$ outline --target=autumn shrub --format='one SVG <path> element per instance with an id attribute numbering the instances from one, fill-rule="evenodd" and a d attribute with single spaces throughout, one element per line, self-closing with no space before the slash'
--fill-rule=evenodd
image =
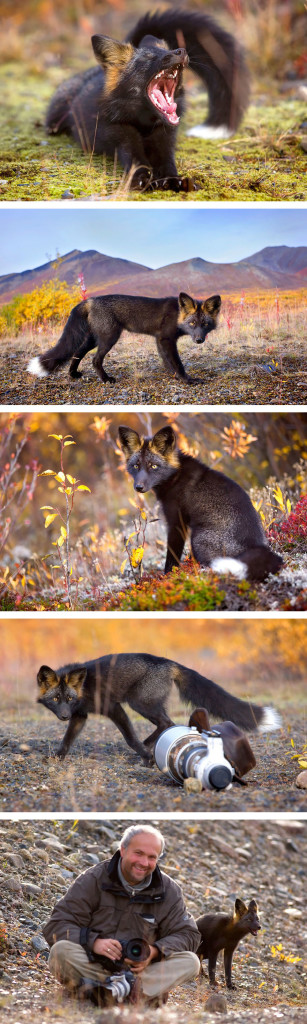
<path id="1" fill-rule="evenodd" d="M 299 501 L 287 519 L 278 524 L 278 526 L 270 531 L 271 535 L 284 539 L 291 544 L 296 543 L 302 539 L 306 539 L 307 535 L 307 495 L 304 495 Z"/>
<path id="2" fill-rule="evenodd" d="M 20 460 L 28 441 L 30 426 L 26 424 L 16 437 L 15 432 L 19 414 L 12 413 L 3 424 L 0 434 L 0 577 L 0 598 L 15 589 L 17 574 L 24 578 L 23 570 L 20 575 L 20 566 L 23 562 L 22 547 L 19 552 L 17 545 L 14 555 L 15 561 L 14 567 L 11 571 L 5 561 L 5 550 L 8 544 L 10 536 L 22 529 L 25 521 L 25 510 L 32 501 L 36 486 L 39 468 L 38 460 L 29 458 L 29 462 L 22 466 Z"/>
<path id="3" fill-rule="evenodd" d="M 69 288 L 66 282 L 62 282 L 57 279 L 44 282 L 42 286 L 35 288 L 32 292 L 17 296 L 9 303 L 2 307 L 0 319 L 0 337 L 8 333 L 18 334 L 25 325 L 31 325 L 34 329 L 44 325 L 58 324 L 67 318 L 72 308 L 80 299 L 80 286 Z"/>

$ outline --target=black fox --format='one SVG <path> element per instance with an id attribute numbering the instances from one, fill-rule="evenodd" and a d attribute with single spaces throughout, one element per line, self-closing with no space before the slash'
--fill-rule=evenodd
<path id="1" fill-rule="evenodd" d="M 202 940 L 197 951 L 199 958 L 208 960 L 209 981 L 211 985 L 215 986 L 215 972 L 218 953 L 224 949 L 224 965 L 226 985 L 230 990 L 236 987 L 232 982 L 232 958 L 239 941 L 249 933 L 256 935 L 261 928 L 257 911 L 257 903 L 253 898 L 247 907 L 241 899 L 236 899 L 233 915 L 219 914 L 205 914 L 196 920 L 197 927 L 202 936 Z"/>
<path id="2" fill-rule="evenodd" d="M 61 84 L 54 96 L 47 112 L 46 123 L 48 131 L 55 134 L 65 132 L 73 135 L 84 151 L 111 156 L 117 155 L 125 171 L 132 174 L 131 186 L 139 189 L 154 188 L 190 191 L 194 186 L 190 178 L 178 176 L 174 155 L 177 127 L 184 109 L 183 71 L 188 65 L 202 79 L 208 90 L 209 110 L 207 124 L 190 130 L 192 134 L 212 137 L 212 133 L 231 135 L 237 128 L 249 99 L 248 75 L 242 51 L 233 37 L 222 29 L 207 15 L 169 9 L 146 14 L 137 24 L 125 43 L 100 35 L 92 36 L 93 51 L 100 67 L 93 67 Z"/>
<path id="3" fill-rule="evenodd" d="M 172 427 L 167 426 L 159 430 L 153 437 L 142 440 L 137 432 L 122 425 L 119 429 L 119 441 L 126 457 L 128 471 L 133 477 L 135 490 L 142 493 L 152 489 L 161 503 L 166 520 L 168 533 L 165 573 L 179 565 L 188 531 L 191 530 L 191 545 L 194 558 L 201 564 L 220 572 L 230 571 L 238 576 L 262 582 L 270 573 L 277 573 L 283 565 L 283 559 L 268 546 L 260 518 L 249 497 L 242 487 L 225 475 L 204 465 L 197 459 L 183 453 L 176 448 L 176 437 Z"/>
<path id="4" fill-rule="evenodd" d="M 263 708 L 235 697 L 213 682 L 195 671 L 168 659 L 147 654 L 122 653 L 109 655 L 80 664 L 67 665 L 55 671 L 47 666 L 42 666 L 37 675 L 39 690 L 38 702 L 54 712 L 59 719 L 68 722 L 68 727 L 57 753 L 60 758 L 64 758 L 72 742 L 84 727 L 88 713 L 99 713 L 111 719 L 123 735 L 128 745 L 146 761 L 152 760 L 150 750 L 163 730 L 174 724 L 167 713 L 167 703 L 173 683 L 175 683 L 184 702 L 196 705 L 205 705 L 209 713 L 224 720 L 230 719 L 248 732 L 258 728 L 262 731 L 270 731 L 279 727 L 280 719 L 274 708 Z M 157 726 L 142 744 L 138 739 L 128 716 L 120 703 L 127 702 L 131 708 Z"/>
<path id="5" fill-rule="evenodd" d="M 182 291 L 177 298 L 155 298 L 121 295 L 104 295 L 82 301 L 72 310 L 57 345 L 38 357 L 34 357 L 27 366 L 28 371 L 40 377 L 47 376 L 71 359 L 70 376 L 76 379 L 82 375 L 78 369 L 80 361 L 88 351 L 97 347 L 97 352 L 93 358 L 93 364 L 101 380 L 105 382 L 114 383 L 115 379 L 104 370 L 103 361 L 106 355 L 116 343 L 124 329 L 154 335 L 159 353 L 168 371 L 189 383 L 193 383 L 193 379 L 186 374 L 177 350 L 177 338 L 188 334 L 194 342 L 200 344 L 204 342 L 209 332 L 216 328 L 221 299 L 219 295 L 212 296 L 205 300 L 197 301 Z"/>

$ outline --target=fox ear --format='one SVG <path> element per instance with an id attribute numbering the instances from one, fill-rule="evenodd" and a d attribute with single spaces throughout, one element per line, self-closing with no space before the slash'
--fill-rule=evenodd
<path id="1" fill-rule="evenodd" d="M 130 428 L 125 426 L 120 426 L 118 430 L 118 436 L 119 442 L 124 452 L 125 456 L 127 460 L 137 451 L 141 449 L 142 445 L 142 441 L 137 432 Z"/>
<path id="2" fill-rule="evenodd" d="M 87 673 L 87 669 L 83 667 L 73 669 L 67 673 L 66 681 L 68 686 L 74 689 L 78 697 L 82 696 L 83 687 L 86 677 Z"/>
<path id="3" fill-rule="evenodd" d="M 115 89 L 124 70 L 131 60 L 135 51 L 131 43 L 122 43 L 107 36 L 98 35 L 94 35 L 91 40 L 94 53 L 98 62 L 103 68 L 106 74 L 106 81 L 105 86 L 107 93 Z"/>
<path id="4" fill-rule="evenodd" d="M 170 426 L 166 426 L 162 428 L 154 435 L 149 444 L 149 448 L 154 451 L 163 456 L 169 455 L 174 449 L 176 445 L 176 437 L 173 428 Z"/>
<path id="5" fill-rule="evenodd" d="M 58 685 L 59 680 L 56 672 L 47 666 L 43 665 L 39 670 L 37 674 L 37 681 L 42 695 L 44 695 L 48 690 L 53 688 Z"/>
<path id="6" fill-rule="evenodd" d="M 237 898 L 235 901 L 235 914 L 240 918 L 246 913 L 248 908 L 245 904 L 241 899 Z"/>
<path id="7" fill-rule="evenodd" d="M 257 903 L 255 899 L 253 899 L 249 902 L 248 909 L 248 910 L 257 914 L 258 910 L 258 908 Z"/>
<path id="8" fill-rule="evenodd" d="M 205 300 L 202 304 L 203 311 L 207 313 L 214 318 L 216 318 L 220 310 L 221 306 L 221 297 L 218 295 L 214 295 Z"/>
<path id="9" fill-rule="evenodd" d="M 180 311 L 186 315 L 193 313 L 197 309 L 197 304 L 191 296 L 184 292 L 180 292 L 179 297 L 179 305 Z"/>

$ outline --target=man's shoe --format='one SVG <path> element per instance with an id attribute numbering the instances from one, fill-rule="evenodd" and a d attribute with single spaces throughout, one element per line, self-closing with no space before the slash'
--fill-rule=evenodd
<path id="1" fill-rule="evenodd" d="M 76 995 L 79 1001 L 82 1002 L 89 1000 L 97 1007 L 102 1008 L 105 1004 L 105 991 L 103 987 L 99 982 L 86 978 L 81 978 L 77 989 L 76 990 Z"/>

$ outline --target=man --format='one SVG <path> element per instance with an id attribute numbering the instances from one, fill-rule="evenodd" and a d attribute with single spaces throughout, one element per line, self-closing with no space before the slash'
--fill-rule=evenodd
<path id="1" fill-rule="evenodd" d="M 127 828 L 122 837 L 120 848 L 111 859 L 94 866 L 79 875 L 66 894 L 56 905 L 50 919 L 42 931 L 51 947 L 49 962 L 50 969 L 57 979 L 77 994 L 80 999 L 89 998 L 98 1005 L 113 1005 L 120 1001 L 135 1002 L 142 998 L 147 1004 L 158 1005 L 166 1000 L 169 989 L 197 977 L 200 965 L 196 952 L 201 938 L 192 915 L 186 910 L 180 886 L 159 868 L 158 863 L 164 849 L 164 838 L 158 830 L 150 826 L 138 824 Z M 148 944 L 144 959 L 137 963 L 126 958 L 121 962 L 123 940 L 144 939 Z"/>

